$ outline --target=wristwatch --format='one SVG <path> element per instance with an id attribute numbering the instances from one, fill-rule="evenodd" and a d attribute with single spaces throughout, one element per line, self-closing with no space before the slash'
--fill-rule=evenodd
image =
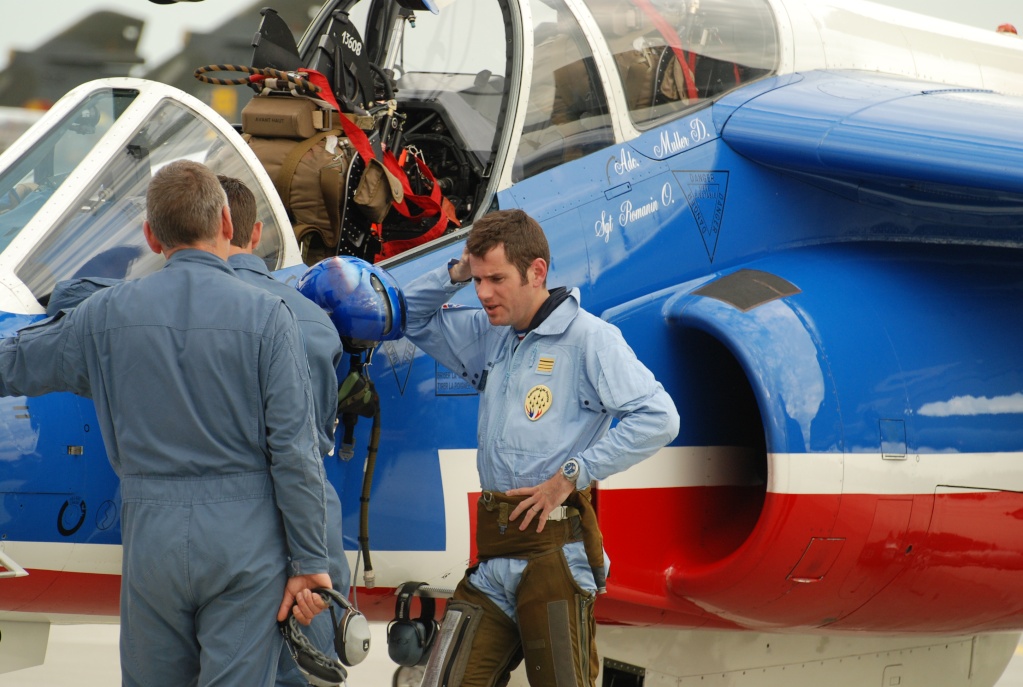
<path id="1" fill-rule="evenodd" d="M 449 279 L 450 277 L 450 270 L 461 262 L 459 258 L 453 258 L 448 262 L 447 267 L 449 274 Z M 451 279 L 451 284 L 464 284 L 468 283 L 472 280 L 470 276 L 470 279 L 458 282 L 454 281 L 454 279 Z"/>
<path id="2" fill-rule="evenodd" d="M 561 468 L 561 474 L 569 481 L 574 484 L 577 482 L 580 472 L 580 466 L 578 460 L 572 458 L 564 463 Z"/>

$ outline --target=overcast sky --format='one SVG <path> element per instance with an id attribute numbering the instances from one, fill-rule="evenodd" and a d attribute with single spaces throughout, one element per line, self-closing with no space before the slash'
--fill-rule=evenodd
<path id="1" fill-rule="evenodd" d="M 158 64 L 181 48 L 185 33 L 189 31 L 207 31 L 217 26 L 244 7 L 254 4 L 254 0 L 206 0 L 202 2 L 187 2 L 171 5 L 160 5 L 144 0 L 3 0 L 4 17 L 0 31 L 0 68 L 6 65 L 11 49 L 32 50 L 70 24 L 97 10 L 113 10 L 146 20 L 140 43 L 140 52 L 150 66 Z M 889 5 L 993 30 L 1001 23 L 1011 22 L 1023 32 L 1023 1 L 1013 0 L 877 0 Z M 273 6 L 273 0 L 266 0 L 257 6 Z M 258 24 L 258 14 L 253 17 L 253 31 Z"/>

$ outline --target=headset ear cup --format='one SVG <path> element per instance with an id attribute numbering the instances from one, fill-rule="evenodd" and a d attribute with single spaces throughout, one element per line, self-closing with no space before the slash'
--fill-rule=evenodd
<path id="1" fill-rule="evenodd" d="M 439 627 L 435 619 L 436 601 L 430 596 L 420 596 L 421 613 L 419 617 L 411 619 L 411 609 L 412 599 L 420 588 L 427 585 L 423 582 L 408 581 L 402 584 L 397 590 L 397 597 L 394 620 L 389 624 L 387 632 L 388 650 L 389 655 L 394 662 L 405 667 L 423 666 L 429 661 L 430 648 Z"/>
<path id="2" fill-rule="evenodd" d="M 335 635 L 335 648 L 342 663 L 348 666 L 353 666 L 362 662 L 369 653 L 371 634 L 369 623 L 363 614 L 353 608 L 349 608 L 342 621 L 340 636 Z"/>
<path id="3" fill-rule="evenodd" d="M 423 649 L 424 643 L 424 630 L 421 623 L 416 621 L 399 619 L 393 621 L 389 624 L 387 632 L 389 657 L 397 664 L 406 667 L 413 667 L 421 664 L 425 653 Z"/>
<path id="4" fill-rule="evenodd" d="M 437 621 L 431 618 L 431 619 L 425 622 L 426 630 L 424 644 L 424 653 L 429 654 L 433 642 L 439 631 L 439 625 Z"/>
<path id="5" fill-rule="evenodd" d="M 341 662 L 336 659 L 332 659 L 315 648 L 304 635 L 295 617 L 291 614 L 286 622 L 279 623 L 279 627 L 286 641 L 288 649 L 300 670 L 310 684 L 319 687 L 331 687 L 343 684 L 348 676 Z"/>
<path id="6" fill-rule="evenodd" d="M 415 624 L 419 643 L 415 666 L 422 666 L 427 664 L 429 659 L 431 645 L 436 632 L 437 625 L 432 619 L 425 621 L 421 619 L 417 619 L 412 622 Z"/>
<path id="7" fill-rule="evenodd" d="M 434 599 L 429 597 L 421 597 L 421 612 L 419 617 L 414 619 L 421 631 L 422 642 L 420 659 L 417 665 L 427 665 L 430 656 L 432 643 L 439 630 L 439 626 L 435 619 L 436 609 L 436 603 Z"/>
<path id="8" fill-rule="evenodd" d="M 342 666 L 303 653 L 298 655 L 296 661 L 300 668 L 307 673 L 306 677 L 310 684 L 333 685 L 338 685 L 346 681 L 347 673 Z"/>

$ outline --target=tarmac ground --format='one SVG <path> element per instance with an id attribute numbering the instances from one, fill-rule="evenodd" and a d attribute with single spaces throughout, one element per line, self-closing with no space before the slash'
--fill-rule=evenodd
<path id="1" fill-rule="evenodd" d="M 114 625 L 52 626 L 46 660 L 42 665 L 20 671 L 0 675 L 0 687 L 115 687 L 120 684 L 118 649 L 119 625 Z M 386 645 L 386 622 L 373 622 L 371 626 L 372 637 L 370 654 L 365 661 L 349 670 L 348 687 L 386 687 L 393 684 L 395 665 L 388 656 Z M 996 687 L 1023 687 L 1023 642 L 1021 642 L 1006 670 Z"/>

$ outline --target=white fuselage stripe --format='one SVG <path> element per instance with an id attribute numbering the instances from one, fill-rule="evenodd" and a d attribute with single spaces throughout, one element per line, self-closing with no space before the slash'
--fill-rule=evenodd
<path id="1" fill-rule="evenodd" d="M 904 459 L 886 459 L 879 453 L 824 453 L 802 454 L 778 453 L 768 455 L 768 493 L 799 495 L 907 495 L 995 491 L 999 490 L 1023 492 L 1023 453 L 966 453 L 911 454 Z M 373 551 L 378 583 L 387 586 L 392 579 L 404 579 L 411 574 L 439 586 L 455 586 L 468 560 L 469 533 L 466 494 L 479 490 L 474 449 L 439 451 L 444 490 L 447 551 Z M 649 459 L 600 483 L 600 491 L 739 486 L 758 487 L 756 459 L 748 449 L 737 447 L 666 447 Z M 121 546 L 111 545 L 7 541 L 0 544 L 7 555 L 25 568 L 84 573 L 118 575 L 121 571 Z M 350 563 L 354 564 L 356 551 L 348 552 Z"/>
<path id="2" fill-rule="evenodd" d="M 95 544 L 82 544 L 50 542 L 8 541 L 1 544 L 5 553 L 21 566 L 28 569 L 63 571 L 67 572 L 116 575 L 121 575 L 122 549 L 121 545 Z"/>
<path id="3" fill-rule="evenodd" d="M 767 492 L 782 494 L 933 494 L 945 485 L 976 491 L 996 490 L 1023 491 L 1023 452 L 983 453 L 916 453 L 897 458 L 886 457 L 878 453 L 772 453 L 767 456 Z M 653 457 L 601 482 L 599 487 L 601 491 L 659 488 L 684 488 L 759 485 L 757 458 L 747 449 L 739 447 L 672 447 L 659 450 Z"/>

